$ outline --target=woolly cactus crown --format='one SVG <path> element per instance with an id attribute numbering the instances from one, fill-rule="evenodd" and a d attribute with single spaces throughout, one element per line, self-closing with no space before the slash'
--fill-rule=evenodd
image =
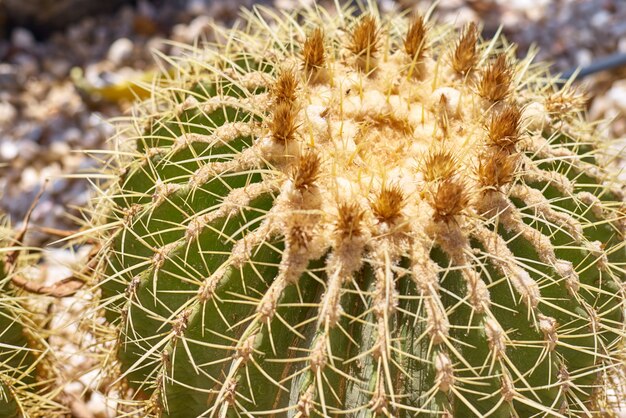
<path id="1" fill-rule="evenodd" d="M 579 117 L 580 96 L 567 87 L 558 91 L 547 73 L 527 59 L 520 61 L 498 40 L 480 41 L 476 24 L 457 30 L 433 24 L 421 17 L 380 16 L 372 5 L 359 10 L 340 9 L 332 13 L 320 8 L 285 15 L 261 7 L 245 14 L 244 29 L 225 32 L 224 40 L 176 63 L 176 77 L 164 76 L 137 120 L 136 148 L 118 154 L 122 173 L 102 198 L 109 224 L 101 228 L 109 245 L 101 255 L 102 301 L 109 321 L 116 327 L 117 359 L 135 400 L 147 415 L 220 417 L 251 416 L 586 416 L 600 409 L 597 390 L 618 366 L 623 334 L 624 220 L 622 193 L 595 163 L 596 141 L 592 127 Z"/>

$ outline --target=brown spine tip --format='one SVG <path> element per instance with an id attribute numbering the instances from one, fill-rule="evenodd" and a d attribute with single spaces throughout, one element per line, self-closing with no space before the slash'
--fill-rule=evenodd
<path id="1" fill-rule="evenodd" d="M 573 114 L 576 114 L 584 109 L 588 100 L 587 95 L 583 92 L 578 91 L 576 88 L 572 89 L 565 89 L 550 95 L 545 100 L 545 108 L 551 115 L 555 115 L 557 118 L 562 119 Z"/>
<path id="2" fill-rule="evenodd" d="M 480 96 L 493 102 L 496 102 L 502 100 L 508 96 L 511 90 L 511 84 L 513 77 L 513 71 L 507 60 L 506 54 L 501 53 L 491 62 L 483 72 L 478 84 L 478 92 Z"/>
<path id="3" fill-rule="evenodd" d="M 477 25 L 473 22 L 470 22 L 466 27 L 464 32 L 460 38 L 451 59 L 453 69 L 459 74 L 464 75 L 468 73 L 476 64 L 478 60 L 478 56 L 476 46 L 478 35 Z"/>
<path id="4" fill-rule="evenodd" d="M 445 95 L 441 94 L 439 102 L 437 106 L 437 116 L 436 114 L 437 125 L 441 132 L 442 138 L 444 139 L 448 137 L 449 129 L 449 119 L 447 110 L 448 106 L 448 101 Z"/>
<path id="5" fill-rule="evenodd" d="M 292 167 L 291 176 L 292 181 L 296 189 L 302 191 L 310 188 L 319 177 L 320 169 L 320 160 L 318 155 L 312 151 L 307 151 L 301 155 L 296 164 Z"/>
<path id="6" fill-rule="evenodd" d="M 304 69 L 310 71 L 320 68 L 324 65 L 325 60 L 324 41 L 324 34 L 322 28 L 316 28 L 306 39 L 303 46 L 302 56 Z"/>
<path id="7" fill-rule="evenodd" d="M 271 120 L 269 123 L 269 128 L 274 140 L 281 143 L 288 143 L 294 139 L 297 128 L 296 122 L 297 110 L 293 103 L 283 102 L 277 104 L 273 112 Z"/>
<path id="8" fill-rule="evenodd" d="M 487 126 L 488 135 L 487 136 L 487 143 L 492 146 L 505 150 L 514 150 L 516 145 L 520 138 L 520 130 L 522 114 L 520 108 L 516 105 L 511 103 L 507 103 L 500 109 L 493 112 Z"/>
<path id="9" fill-rule="evenodd" d="M 404 194 L 398 185 L 394 185 L 392 186 L 384 186 L 371 202 L 371 207 L 374 214 L 379 221 L 380 222 L 393 223 L 398 219 L 405 204 L 405 199 Z"/>
<path id="10" fill-rule="evenodd" d="M 298 81 L 292 70 L 282 70 L 275 81 L 272 91 L 273 96 L 276 104 L 285 103 L 294 103 L 297 99 L 296 90 L 298 85 Z"/>
<path id="11" fill-rule="evenodd" d="M 445 149 L 437 147 L 438 148 L 431 149 L 423 160 L 420 165 L 420 170 L 422 171 L 425 181 L 430 182 L 438 181 L 452 177 L 456 172 L 458 166 L 458 162 L 452 153 Z"/>
<path id="12" fill-rule="evenodd" d="M 338 217 L 335 226 L 335 231 L 339 239 L 342 240 L 348 239 L 354 237 L 358 237 L 362 235 L 362 223 L 365 213 L 355 201 L 350 203 L 340 203 L 338 206 Z"/>
<path id="13" fill-rule="evenodd" d="M 404 49 L 406 53 L 411 59 L 414 62 L 419 62 L 423 57 L 426 50 L 426 35 L 427 29 L 423 16 L 418 16 L 413 19 L 410 24 L 404 41 Z"/>
<path id="14" fill-rule="evenodd" d="M 378 51 L 379 33 L 377 22 L 373 16 L 367 15 L 360 19 L 351 33 L 350 43 L 348 48 L 352 53 L 358 57 L 374 57 Z"/>
<path id="15" fill-rule="evenodd" d="M 477 171 L 478 182 L 485 189 L 498 190 L 503 186 L 512 182 L 518 167 L 519 158 L 519 154 L 509 154 L 508 152 L 498 149 L 491 149 L 486 151 L 479 156 Z"/>
<path id="16" fill-rule="evenodd" d="M 442 181 L 435 183 L 427 195 L 427 200 L 434 211 L 433 217 L 435 221 L 441 221 L 448 223 L 463 212 L 470 205 L 470 197 L 467 183 L 457 176 L 453 176 Z"/>

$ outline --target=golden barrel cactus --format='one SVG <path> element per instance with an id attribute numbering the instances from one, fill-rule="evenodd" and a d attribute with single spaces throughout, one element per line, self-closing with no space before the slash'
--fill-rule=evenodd
<path id="1" fill-rule="evenodd" d="M 513 47 L 498 39 L 482 41 L 476 24 L 457 29 L 432 23 L 422 16 L 380 15 L 372 5 L 359 10 L 310 8 L 289 15 L 260 7 L 245 13 L 241 27 L 218 34 L 219 42 L 193 50 L 155 83 L 152 95 L 135 113 L 133 141 L 118 142 L 113 181 L 101 194 L 97 211 L 105 249 L 99 255 L 100 303 L 115 334 L 118 377 L 133 394 L 133 404 L 146 415 L 219 417 L 520 416 L 582 417 L 600 413 L 603 385 L 620 366 L 624 332 L 624 209 L 622 189 L 596 162 L 598 136 L 581 115 L 582 97 L 568 86 L 558 89 L 545 67 L 515 58 Z"/>

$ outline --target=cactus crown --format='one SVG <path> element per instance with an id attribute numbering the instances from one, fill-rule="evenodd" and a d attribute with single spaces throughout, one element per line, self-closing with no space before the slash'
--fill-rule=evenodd
<path id="1" fill-rule="evenodd" d="M 101 254 L 103 307 L 117 330 L 117 357 L 126 383 L 144 412 L 170 416 L 416 416 L 583 416 L 597 410 L 599 385 L 618 367 L 623 335 L 624 226 L 620 191 L 594 163 L 595 137 L 577 113 L 548 112 L 551 77 L 528 59 L 516 61 L 512 49 L 497 41 L 480 41 L 476 24 L 459 31 L 432 24 L 422 17 L 381 16 L 370 5 L 363 10 L 342 9 L 333 14 L 319 8 L 282 16 L 261 7 L 245 14 L 246 30 L 225 32 L 225 40 L 181 61 L 175 80 L 163 81 L 145 107 L 133 151 L 120 154 L 122 174 L 102 198 L 108 220 L 108 249 Z"/>

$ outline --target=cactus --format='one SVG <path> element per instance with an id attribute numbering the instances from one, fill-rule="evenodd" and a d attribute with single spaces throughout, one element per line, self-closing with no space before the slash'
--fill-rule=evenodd
<path id="1" fill-rule="evenodd" d="M 380 15 L 372 5 L 359 9 L 306 9 L 290 15 L 259 7 L 244 13 L 243 29 L 217 33 L 222 42 L 193 50 L 184 58 L 167 58 L 176 67 L 157 82 L 151 98 L 138 108 L 132 141 L 119 141 L 108 185 L 99 197 L 94 224 L 106 245 L 99 255 L 100 304 L 115 336 L 116 381 L 128 386 L 134 413 L 164 417 L 313 416 L 571 417 L 592 416 L 602 410 L 603 384 L 622 365 L 625 255 L 623 185 L 615 184 L 597 163 L 599 137 L 581 113 L 584 98 L 568 84 L 558 89 L 545 66 L 514 58 L 514 47 L 499 39 L 483 41 L 475 23 L 457 31 L 420 16 Z"/>
<path id="2" fill-rule="evenodd" d="M 59 393 L 59 388 L 53 388 L 53 381 L 56 376 L 51 358 L 50 348 L 45 339 L 46 332 L 32 311 L 33 304 L 27 302 L 20 289 L 15 287 L 12 280 L 17 273 L 16 266 L 19 256 L 23 250 L 15 246 L 13 232 L 0 220 L 0 281 L 0 418 L 35 417 L 44 417 L 59 416 L 66 412 L 64 407 L 54 400 Z"/>

